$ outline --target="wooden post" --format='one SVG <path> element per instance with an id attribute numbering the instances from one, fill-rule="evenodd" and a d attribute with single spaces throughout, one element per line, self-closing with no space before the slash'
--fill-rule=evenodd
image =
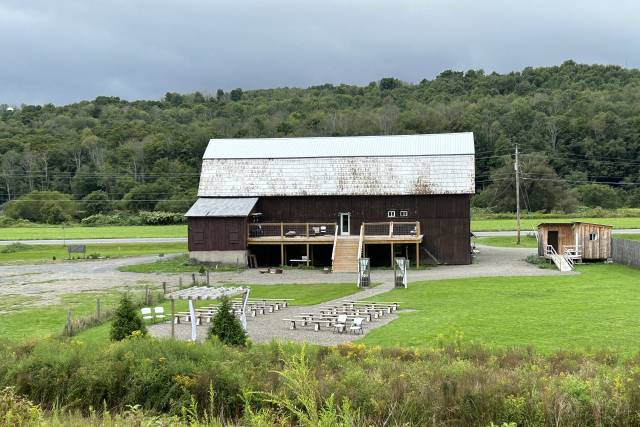
<path id="1" fill-rule="evenodd" d="M 390 246 L 391 248 L 391 252 L 390 250 L 391 258 L 391 267 L 394 267 L 394 256 L 395 252 L 394 249 L 394 245 L 392 242 Z"/>
<path id="2" fill-rule="evenodd" d="M 196 280 L 195 273 L 192 273 L 192 282 L 194 286 L 196 284 Z"/>
<path id="3" fill-rule="evenodd" d="M 281 261 L 280 265 L 283 266 L 284 264 L 284 244 L 281 243 L 281 252 L 280 250 L 281 254 Z"/>
<path id="4" fill-rule="evenodd" d="M 282 221 L 280 224 L 280 237 L 283 238 L 284 238 L 284 224 Z"/>
<path id="5" fill-rule="evenodd" d="M 310 253 L 310 246 L 308 242 L 306 245 L 306 257 L 307 261 L 306 263 L 307 267 L 309 266 L 310 258 L 309 259 Z M 307 229 L 307 234 L 308 232 L 308 228 Z M 308 225 L 306 226 L 308 227 Z"/>
<path id="6" fill-rule="evenodd" d="M 419 243 L 416 243 L 416 267 L 419 267 L 420 263 L 419 247 Z"/>
<path id="7" fill-rule="evenodd" d="M 179 276 L 179 289 L 182 289 L 183 287 L 183 283 L 182 276 Z"/>
<path id="8" fill-rule="evenodd" d="M 210 284 L 210 272 L 208 268 L 206 271 L 206 276 L 207 286 L 211 285 Z"/>
<path id="9" fill-rule="evenodd" d="M 96 317 L 99 321 L 101 315 L 100 298 L 97 298 L 96 301 Z"/>
<path id="10" fill-rule="evenodd" d="M 171 316 L 170 320 L 171 324 L 171 339 L 175 338 L 175 300 L 171 298 Z M 190 320 L 194 321 L 194 318 Z"/>
<path id="11" fill-rule="evenodd" d="M 149 305 L 149 288 L 147 284 L 145 287 L 145 305 Z"/>
<path id="12" fill-rule="evenodd" d="M 68 310 L 67 317 L 67 325 L 66 327 L 68 336 L 72 336 L 73 335 L 72 328 L 72 311 L 70 310 Z"/>
<path id="13" fill-rule="evenodd" d="M 163 295 L 166 295 L 167 293 L 167 284 L 166 282 L 162 282 Z"/>
<path id="14" fill-rule="evenodd" d="M 389 237 L 392 237 L 393 235 L 394 224 L 393 221 L 391 221 L 389 227 Z"/>

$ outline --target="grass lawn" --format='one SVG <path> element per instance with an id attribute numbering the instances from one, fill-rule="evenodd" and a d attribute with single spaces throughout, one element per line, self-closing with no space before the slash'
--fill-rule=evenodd
<path id="1" fill-rule="evenodd" d="M 484 237 L 476 238 L 476 243 L 483 245 L 501 247 L 510 247 L 515 248 L 519 247 L 524 248 L 537 248 L 537 241 L 535 237 L 530 237 L 525 234 L 521 235 L 521 244 L 516 246 L 516 240 L 515 236 Z"/>
<path id="2" fill-rule="evenodd" d="M 119 271 L 125 272 L 144 273 L 171 273 L 194 272 L 200 272 L 201 264 L 193 264 L 189 263 L 188 255 L 180 255 L 180 256 L 169 258 L 165 260 L 160 260 L 148 263 L 130 265 L 119 267 Z M 217 269 L 212 267 L 209 271 L 213 272 L 236 271 L 236 265 L 220 265 Z M 245 266 L 240 266 L 241 271 L 245 269 Z M 187 245 L 183 245 L 185 251 Z"/>
<path id="3" fill-rule="evenodd" d="M 640 228 L 640 218 L 628 218 L 624 217 L 618 218 L 572 218 L 563 217 L 563 218 L 521 219 L 521 229 L 525 232 L 535 230 L 540 223 L 555 222 L 561 223 L 570 222 L 587 222 L 607 225 L 611 225 L 615 228 Z M 471 228 L 473 232 L 482 231 L 508 231 L 515 230 L 516 224 L 515 219 L 481 219 L 483 220 L 472 219 L 471 224 Z"/>
<path id="4" fill-rule="evenodd" d="M 426 346 L 454 341 L 463 335 L 462 342 L 476 342 L 495 347 L 531 345 L 538 350 L 548 352 L 564 349 L 595 350 L 607 348 L 629 353 L 637 351 L 637 338 L 640 333 L 638 314 L 640 310 L 640 270 L 618 265 L 601 264 L 578 266 L 579 275 L 544 277 L 525 277 L 481 278 L 410 283 L 408 289 L 398 289 L 373 298 L 377 300 L 402 301 L 402 307 L 417 311 L 400 314 L 399 318 L 388 325 L 373 331 L 363 339 L 366 344 L 388 346 Z"/>
<path id="5" fill-rule="evenodd" d="M 93 227 L 73 226 L 65 227 L 64 229 L 60 226 L 40 226 L 18 227 L 10 227 L 0 228 L 0 240 L 35 240 L 58 239 L 86 239 L 109 238 L 142 238 L 165 237 L 169 238 L 180 237 L 187 237 L 187 225 L 159 225 L 157 226 L 99 226 Z"/>
<path id="6" fill-rule="evenodd" d="M 0 264 L 32 263 L 53 262 L 53 257 L 55 257 L 57 262 L 68 260 L 68 253 L 66 248 L 61 245 L 26 245 L 18 244 L 16 245 L 0 246 Z M 102 257 L 123 257 L 164 253 L 179 253 L 187 251 L 186 243 L 144 243 L 140 244 L 107 244 L 87 245 L 86 250 L 86 256 L 88 257 L 93 254 L 97 254 Z M 82 254 L 72 254 L 76 257 Z"/>

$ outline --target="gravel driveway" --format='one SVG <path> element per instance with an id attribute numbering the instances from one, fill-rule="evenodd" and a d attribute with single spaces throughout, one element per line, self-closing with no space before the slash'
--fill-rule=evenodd
<path id="1" fill-rule="evenodd" d="M 117 268 L 126 265 L 150 262 L 157 260 L 157 255 L 118 259 L 94 260 L 32 265 L 12 265 L 0 266 L 0 298 L 4 295 L 18 295 L 37 296 L 42 304 L 55 303 L 62 294 L 86 291 L 103 291 L 147 284 L 159 287 L 163 281 L 176 286 L 181 275 L 185 285 L 191 281 L 190 274 L 147 274 L 118 272 Z M 409 281 L 489 276 L 511 276 L 552 275 L 561 273 L 554 270 L 541 269 L 523 261 L 526 256 L 534 253 L 533 249 L 517 249 L 482 246 L 474 264 L 465 266 L 439 266 L 435 268 L 410 273 Z M 285 270 L 283 275 L 260 274 L 256 269 L 239 272 L 211 273 L 211 279 L 213 283 L 277 284 L 282 283 L 355 283 L 355 275 L 351 273 L 327 273 L 299 269 Z M 394 273 L 389 270 L 373 270 L 372 281 L 382 283 L 391 283 Z"/>

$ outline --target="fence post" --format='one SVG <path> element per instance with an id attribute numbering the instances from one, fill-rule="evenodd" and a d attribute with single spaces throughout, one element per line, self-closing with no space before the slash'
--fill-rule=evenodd
<path id="1" fill-rule="evenodd" d="M 66 327 L 68 336 L 72 336 L 73 335 L 72 328 L 72 310 L 68 310 L 67 317 L 67 323 Z"/>
<path id="2" fill-rule="evenodd" d="M 195 273 L 192 273 L 192 282 L 195 287 L 196 281 Z"/>
<path id="3" fill-rule="evenodd" d="M 166 295 L 167 293 L 167 284 L 166 282 L 162 282 L 163 295 Z"/>
<path id="4" fill-rule="evenodd" d="M 210 284 L 210 272 L 208 268 L 206 271 L 206 276 L 207 286 L 211 285 Z"/>
<path id="5" fill-rule="evenodd" d="M 183 287 L 183 283 L 182 276 L 179 276 L 179 289 L 181 290 Z"/>
<path id="6" fill-rule="evenodd" d="M 171 339 L 175 338 L 175 301 L 172 297 L 171 302 L 171 316 L 170 320 L 171 326 Z M 192 322 L 195 319 L 191 319 Z"/>
<path id="7" fill-rule="evenodd" d="M 145 287 L 145 305 L 149 305 L 149 288 L 147 284 Z"/>
<path id="8" fill-rule="evenodd" d="M 100 320 L 101 314 L 100 298 L 97 298 L 96 301 L 96 316 L 98 320 Z"/>

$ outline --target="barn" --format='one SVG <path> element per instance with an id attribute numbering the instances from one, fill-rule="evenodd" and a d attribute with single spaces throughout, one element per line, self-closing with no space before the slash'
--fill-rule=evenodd
<path id="1" fill-rule="evenodd" d="M 538 225 L 537 235 L 538 241 L 538 255 L 548 257 L 550 252 L 555 252 L 561 255 L 570 254 L 578 260 L 606 260 L 611 258 L 611 246 L 612 226 L 582 222 L 575 222 L 573 223 L 543 223 Z"/>
<path id="2" fill-rule="evenodd" d="M 415 265 L 426 261 L 447 264 L 470 264 L 470 200 L 475 190 L 474 141 L 472 132 L 447 134 L 340 137 L 235 139 L 211 139 L 204 154 L 197 200 L 186 214 L 188 222 L 188 246 L 190 258 L 201 262 L 246 264 L 250 260 L 263 267 L 298 263 L 331 267 L 336 271 L 356 271 L 358 257 L 363 256 L 370 258 L 372 266 L 389 266 L 396 255 L 406 257 Z"/>

